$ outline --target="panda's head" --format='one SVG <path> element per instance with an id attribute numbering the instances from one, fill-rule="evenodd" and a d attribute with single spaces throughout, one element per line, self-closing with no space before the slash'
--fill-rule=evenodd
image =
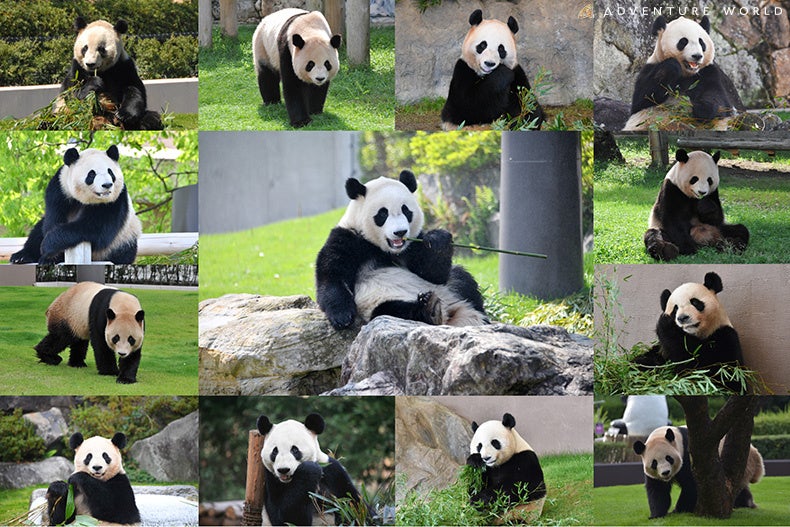
<path id="1" fill-rule="evenodd" d="M 75 466 L 75 472 L 82 472 L 88 474 L 94 478 L 103 481 L 107 481 L 119 474 L 125 474 L 122 463 L 122 458 L 120 450 L 126 446 L 126 435 L 119 432 L 109 439 L 97 435 L 84 440 L 82 434 L 78 432 L 72 435 L 69 442 L 70 446 L 75 452 L 74 462 Z"/>
<path id="2" fill-rule="evenodd" d="M 479 425 L 473 421 L 472 426 L 473 436 L 470 443 L 470 453 L 480 455 L 484 464 L 489 467 L 499 466 L 510 460 L 514 454 L 532 449 L 514 428 L 516 419 L 510 414 L 505 412 L 502 421 L 490 420 Z"/>
<path id="3" fill-rule="evenodd" d="M 122 192 L 124 185 L 122 172 L 117 162 L 119 158 L 118 149 L 114 144 L 105 151 L 94 149 L 88 149 L 80 153 L 74 148 L 68 149 L 64 155 L 64 164 L 59 177 L 61 188 L 65 194 L 83 204 L 100 204 L 114 202 Z"/>
<path id="4" fill-rule="evenodd" d="M 113 66 L 126 55 L 120 35 L 124 34 L 129 29 L 126 21 L 120 20 L 113 26 L 109 22 L 102 20 L 95 21 L 88 24 L 81 16 L 75 20 L 74 26 L 77 33 L 73 51 L 73 57 L 83 69 L 92 74 L 105 71 Z"/>
<path id="5" fill-rule="evenodd" d="M 641 456 L 645 475 L 653 479 L 660 480 L 667 482 L 671 481 L 683 466 L 683 454 L 684 450 L 683 437 L 678 428 L 669 426 L 663 426 L 654 430 L 647 438 L 646 442 L 636 441 L 633 446 L 635 453 Z"/>
<path id="6" fill-rule="evenodd" d="M 721 327 L 731 325 L 729 318 L 719 302 L 717 294 L 723 290 L 721 278 L 715 272 L 710 272 L 705 275 L 704 283 L 684 283 L 671 292 L 667 289 L 662 292 L 661 299 L 661 306 L 665 314 L 673 318 L 676 325 L 686 333 L 704 340 Z"/>
<path id="7" fill-rule="evenodd" d="M 709 34 L 710 28 L 710 22 L 707 16 L 703 17 L 699 23 L 684 17 L 680 17 L 667 23 L 663 16 L 659 16 L 654 22 L 651 33 L 658 39 L 652 56 L 648 59 L 647 63 L 659 63 L 670 58 L 676 59 L 679 63 L 684 76 L 691 76 L 697 74 L 700 70 L 713 62 L 715 53 L 713 42 Z"/>
<path id="8" fill-rule="evenodd" d="M 508 18 L 507 24 L 495 19 L 482 19 L 482 11 L 478 9 L 472 12 L 469 19 L 470 27 L 463 42 L 461 58 L 478 76 L 484 76 L 488 74 L 501 64 L 513 69 L 517 63 L 517 55 L 516 44 L 514 36 L 519 29 L 516 21 L 512 16 Z"/>
<path id="9" fill-rule="evenodd" d="M 294 19 L 289 28 L 289 32 L 292 48 L 292 63 L 295 74 L 303 82 L 320 86 L 332 80 L 339 70 L 339 64 L 338 49 L 341 44 L 341 35 L 331 35 L 329 28 L 321 12 L 311 12 Z"/>
<path id="10" fill-rule="evenodd" d="M 144 336 L 144 313 L 136 297 L 130 294 L 118 291 L 112 296 L 106 312 L 107 322 L 105 329 L 105 342 L 121 359 L 142 348 Z"/>
<path id="11" fill-rule="evenodd" d="M 404 238 L 417 236 L 422 230 L 424 217 L 414 194 L 417 188 L 417 182 L 412 172 L 403 170 L 398 180 L 382 177 L 373 180 L 364 185 L 354 178 L 349 178 L 345 185 L 347 194 L 351 200 L 343 217 L 337 225 L 355 231 L 371 243 L 387 253 L 399 254 L 411 243 Z"/>
<path id="12" fill-rule="evenodd" d="M 290 482 L 297 467 L 303 462 L 308 461 L 320 463 L 325 463 L 329 461 L 328 455 L 321 451 L 317 436 L 322 433 L 325 427 L 324 419 L 318 414 L 314 413 L 307 416 L 304 423 L 293 420 L 287 420 L 274 425 L 267 416 L 261 415 L 257 420 L 257 429 L 264 437 L 264 441 L 261 456 L 265 468 L 285 484 Z"/>
<path id="13" fill-rule="evenodd" d="M 669 180 L 689 198 L 701 199 L 715 191 L 719 184 L 719 173 L 717 163 L 721 154 L 717 151 L 713 156 L 701 151 L 693 151 L 689 153 L 679 148 L 676 152 L 676 161 L 665 177 Z"/>

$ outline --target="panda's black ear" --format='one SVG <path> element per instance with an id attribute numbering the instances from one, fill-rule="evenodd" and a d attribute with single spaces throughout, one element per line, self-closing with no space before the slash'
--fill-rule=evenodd
<path id="1" fill-rule="evenodd" d="M 665 436 L 666 440 L 670 442 L 674 442 L 675 440 L 675 435 L 672 429 L 673 428 L 667 428 Z"/>
<path id="2" fill-rule="evenodd" d="M 718 151 L 714 153 L 712 157 L 713 161 L 717 164 L 720 158 L 720 151 Z"/>
<path id="3" fill-rule="evenodd" d="M 69 441 L 69 445 L 72 450 L 74 450 L 82 444 L 84 440 L 83 436 L 81 433 L 77 432 L 72 435 Z"/>
<path id="4" fill-rule="evenodd" d="M 482 12 L 479 8 L 471 13 L 469 20 L 470 25 L 475 26 L 481 23 L 482 19 Z"/>
<path id="5" fill-rule="evenodd" d="M 710 34 L 710 21 L 707 15 L 705 15 L 700 21 L 699 23 L 702 28 L 706 31 L 706 33 Z"/>
<path id="6" fill-rule="evenodd" d="M 143 310 L 139 310 L 135 315 L 135 320 L 139 323 L 143 321 L 144 319 L 144 312 Z"/>
<path id="7" fill-rule="evenodd" d="M 657 17 L 654 22 L 651 30 L 653 36 L 657 36 L 660 31 L 666 30 L 667 23 L 665 18 L 662 14 L 661 16 Z"/>
<path id="8" fill-rule="evenodd" d="M 107 149 L 106 153 L 108 157 L 117 162 L 119 159 L 119 151 L 116 145 L 112 145 Z"/>
<path id="9" fill-rule="evenodd" d="M 121 19 L 119 19 L 114 26 L 116 33 L 120 34 L 124 34 L 127 32 L 128 28 L 128 24 L 125 20 Z"/>
<path id="10" fill-rule="evenodd" d="M 330 44 L 333 48 L 338 49 L 340 48 L 342 42 L 342 38 L 340 34 L 336 34 L 332 36 L 330 40 Z"/>
<path id="11" fill-rule="evenodd" d="M 636 441 L 633 445 L 633 449 L 636 454 L 641 456 L 644 452 L 646 448 L 646 445 L 640 441 Z"/>
<path id="12" fill-rule="evenodd" d="M 127 438 L 125 434 L 118 431 L 113 437 L 111 441 L 118 449 L 122 449 L 126 446 L 127 442 Z"/>
<path id="13" fill-rule="evenodd" d="M 365 196 L 367 189 L 364 185 L 355 178 L 348 178 L 345 183 L 345 187 L 348 197 L 353 200 L 360 196 Z"/>
<path id="14" fill-rule="evenodd" d="M 669 289 L 665 289 L 661 294 L 660 298 L 660 302 L 662 311 L 665 311 L 669 299 L 671 295 L 671 293 Z"/>
<path id="15" fill-rule="evenodd" d="M 69 166 L 75 162 L 79 159 L 79 151 L 75 148 L 69 148 L 64 154 L 64 164 Z"/>
<path id="16" fill-rule="evenodd" d="M 515 34 L 518 32 L 519 28 L 518 24 L 514 17 L 510 16 L 508 19 L 507 24 L 512 33 Z"/>
<path id="17" fill-rule="evenodd" d="M 418 185 L 415 177 L 412 172 L 407 170 L 403 170 L 399 176 L 399 181 L 405 185 L 409 190 L 413 194 L 416 190 Z"/>
<path id="18" fill-rule="evenodd" d="M 505 413 L 503 417 L 502 424 L 507 428 L 512 428 L 515 426 L 516 422 L 514 418 L 511 414 L 507 413 Z"/>
<path id="19" fill-rule="evenodd" d="M 479 426 L 476 422 L 477 421 L 472 421 L 471 426 L 473 433 L 477 430 Z"/>
<path id="20" fill-rule="evenodd" d="M 304 47 L 305 43 L 304 39 L 298 34 L 294 34 L 292 37 L 292 41 L 293 45 L 299 49 L 301 49 Z"/>
<path id="21" fill-rule="evenodd" d="M 676 152 L 676 161 L 684 163 L 688 162 L 689 158 L 688 153 L 683 149 L 678 149 Z"/>
<path id="22" fill-rule="evenodd" d="M 322 433 L 325 428 L 325 423 L 321 415 L 316 413 L 311 413 L 313 414 L 308 415 L 304 423 L 307 429 L 313 432 L 317 435 Z"/>
<path id="23" fill-rule="evenodd" d="M 273 423 L 269 420 L 267 416 L 263 415 L 260 415 L 257 420 L 256 424 L 258 430 L 260 434 L 265 436 L 270 432 L 273 427 Z"/>
<path id="24" fill-rule="evenodd" d="M 705 276 L 704 281 L 704 286 L 718 294 L 720 292 L 723 290 L 723 286 L 722 281 L 718 274 L 714 272 L 708 272 Z"/>
<path id="25" fill-rule="evenodd" d="M 87 26 L 87 22 L 86 21 L 83 17 L 79 16 L 75 19 L 74 24 L 74 28 L 75 32 L 79 33 L 80 32 Z"/>

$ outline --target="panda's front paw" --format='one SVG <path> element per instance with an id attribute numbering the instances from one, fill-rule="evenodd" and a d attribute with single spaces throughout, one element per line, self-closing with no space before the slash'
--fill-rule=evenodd
<path id="1" fill-rule="evenodd" d="M 353 324 L 356 314 L 354 309 L 349 310 L 347 309 L 341 309 L 335 310 L 326 313 L 327 318 L 334 329 L 339 330 L 347 329 Z"/>
<path id="2" fill-rule="evenodd" d="M 475 468 L 482 468 L 484 465 L 481 455 L 479 453 L 475 453 L 468 456 L 466 463 L 471 466 Z"/>
<path id="3" fill-rule="evenodd" d="M 116 383 L 121 384 L 132 384 L 136 383 L 136 378 L 119 377 L 116 379 Z"/>
<path id="4" fill-rule="evenodd" d="M 86 81 L 80 89 L 77 94 L 77 98 L 81 100 L 85 98 L 89 93 L 94 92 L 100 92 L 104 91 L 105 87 L 104 80 L 100 77 L 96 76 L 92 76 Z"/>
<path id="5" fill-rule="evenodd" d="M 427 248 L 439 254 L 452 253 L 452 242 L 453 238 L 451 233 L 445 230 L 439 229 L 431 230 L 424 234 L 423 238 L 423 242 Z"/>
<path id="6" fill-rule="evenodd" d="M 19 264 L 34 263 L 38 261 L 38 257 L 34 255 L 30 254 L 23 249 L 13 254 L 10 258 L 10 264 Z"/>
<path id="7" fill-rule="evenodd" d="M 679 249 L 676 245 L 669 242 L 664 242 L 660 243 L 655 243 L 648 246 L 647 250 L 650 256 L 656 260 L 669 261 L 677 257 L 679 253 Z"/>
<path id="8" fill-rule="evenodd" d="M 439 297 L 430 291 L 419 294 L 418 297 L 417 302 L 420 307 L 420 319 L 425 322 L 432 325 L 441 325 L 443 321 L 442 306 Z"/>

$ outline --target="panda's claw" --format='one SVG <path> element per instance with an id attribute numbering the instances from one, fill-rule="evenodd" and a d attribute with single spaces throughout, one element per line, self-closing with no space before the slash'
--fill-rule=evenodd
<path id="1" fill-rule="evenodd" d="M 442 309 L 441 302 L 438 296 L 431 291 L 427 291 L 418 295 L 417 301 L 420 306 L 421 315 L 421 319 L 425 322 L 432 325 L 441 325 L 443 321 Z"/>

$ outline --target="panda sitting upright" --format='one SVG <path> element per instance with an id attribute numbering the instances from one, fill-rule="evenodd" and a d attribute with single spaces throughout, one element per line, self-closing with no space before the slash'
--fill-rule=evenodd
<path id="1" fill-rule="evenodd" d="M 676 162 L 668 172 L 662 184 L 660 192 L 652 209 L 649 221 L 649 227 L 643 238 L 647 251 L 651 257 L 660 260 L 672 260 L 679 254 L 694 254 L 701 246 L 712 246 L 719 250 L 730 248 L 737 252 L 745 251 L 749 240 L 749 230 L 742 224 L 726 224 L 718 192 L 719 178 L 718 165 L 719 151 L 712 156 L 702 151 L 687 152 L 679 148 L 676 152 Z"/>
<path id="2" fill-rule="evenodd" d="M 47 503 L 48 525 L 59 525 L 65 523 L 72 523 L 77 515 L 87 515 L 103 522 L 114 524 L 135 524 L 141 521 L 131 484 L 124 470 L 120 450 L 126 446 L 126 435 L 118 432 L 110 440 L 99 436 L 83 439 L 82 433 L 76 433 L 71 436 L 69 445 L 75 452 L 75 472 L 69 477 L 68 482 L 58 481 L 51 483 L 46 493 Z M 69 517 L 66 517 L 67 498 L 69 485 L 73 486 L 74 510 Z"/>
<path id="3" fill-rule="evenodd" d="M 511 506 L 542 500 L 546 495 L 546 487 L 542 470 L 537 455 L 530 446 L 518 433 L 514 428 L 515 420 L 511 414 L 505 413 L 501 422 L 495 420 L 487 421 L 479 425 L 473 421 L 472 428 L 474 434 L 470 443 L 470 454 L 466 461 L 468 465 L 482 470 L 482 486 L 479 490 L 470 488 L 470 503 L 478 508 L 484 508 L 503 496 L 508 500 Z"/>
<path id="4" fill-rule="evenodd" d="M 726 129 L 728 118 L 732 117 L 740 110 L 745 109 L 731 80 L 714 62 L 714 44 L 709 34 L 711 21 L 705 15 L 699 23 L 682 16 L 668 23 L 664 16 L 658 16 L 652 27 L 652 33 L 657 39 L 654 51 L 638 74 L 634 88 L 631 107 L 631 115 L 623 131 L 642 131 L 656 126 L 666 129 L 671 122 L 685 112 L 677 103 L 674 96 L 688 97 L 692 106 L 691 117 L 706 122 L 717 119 L 713 124 L 718 128 Z"/>
<path id="5" fill-rule="evenodd" d="M 265 469 L 265 508 L 271 525 L 312 525 L 314 510 L 312 493 L 319 493 L 329 497 L 342 498 L 347 497 L 360 506 L 366 508 L 344 467 L 335 459 L 329 456 L 321 450 L 317 436 L 324 431 L 325 423 L 321 415 L 313 413 L 307 416 L 304 423 L 289 419 L 274 425 L 265 414 L 257 418 L 257 429 L 264 438 L 261 456 Z M 339 525 L 340 517 L 335 517 Z"/>
<path id="6" fill-rule="evenodd" d="M 81 17 L 77 17 L 74 24 L 77 35 L 74 46 L 71 66 L 61 86 L 61 93 L 69 89 L 76 84 L 81 85 L 76 94 L 77 98 L 83 99 L 91 92 L 95 92 L 102 105 L 112 117 L 113 124 L 119 124 L 126 130 L 159 130 L 163 128 L 160 115 L 156 112 L 147 110 L 147 98 L 145 86 L 139 76 L 133 59 L 126 53 L 120 35 L 126 33 L 128 26 L 126 21 L 120 20 L 114 25 L 102 19 L 89 24 Z"/>
<path id="7" fill-rule="evenodd" d="M 523 113 L 519 93 L 520 89 L 531 89 L 524 70 L 518 63 L 516 43 L 514 37 L 520 27 L 512 15 L 506 23 L 493 19 L 482 20 L 482 10 L 478 9 L 470 14 L 469 22 L 471 26 L 463 42 L 461 57 L 455 65 L 446 102 L 441 113 L 443 130 L 452 130 L 461 125 L 489 124 L 504 115 L 516 117 Z M 527 122 L 535 121 L 535 128 L 539 129 L 543 119 L 543 109 L 538 104 L 536 109 L 526 117 Z"/>
<path id="8" fill-rule="evenodd" d="M 317 302 L 334 328 L 343 329 L 352 325 L 357 314 L 366 322 L 378 316 L 386 315 L 438 325 L 479 325 L 489 323 L 484 311 L 483 298 L 473 277 L 461 267 L 452 265 L 452 235 L 444 230 L 422 231 L 423 214 L 413 193 L 417 190 L 417 181 L 410 171 L 402 171 L 399 180 L 381 177 L 364 184 L 350 177 L 344 186 L 351 200 L 343 217 L 332 231 L 317 257 L 316 266 Z M 421 238 L 423 242 L 409 242 L 410 238 Z"/>
<path id="9" fill-rule="evenodd" d="M 127 192 L 121 169 L 118 164 L 119 152 L 117 146 L 113 145 L 106 150 L 88 149 L 80 153 L 74 148 L 69 148 L 64 155 L 64 164 L 52 178 L 46 189 L 44 217 L 34 226 L 22 249 L 11 256 L 10 262 L 16 264 L 32 263 L 47 264 L 64 262 L 64 251 L 83 242 L 90 242 L 93 261 L 108 260 L 116 264 L 130 264 L 134 262 L 137 252 L 137 242 L 142 232 L 141 224 L 134 212 L 131 199 Z"/>

